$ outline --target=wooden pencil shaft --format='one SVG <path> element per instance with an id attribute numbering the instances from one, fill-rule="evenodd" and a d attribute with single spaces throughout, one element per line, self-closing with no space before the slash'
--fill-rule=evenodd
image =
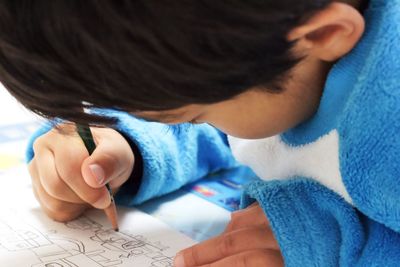
<path id="1" fill-rule="evenodd" d="M 89 125 L 83 125 L 79 124 L 78 126 L 77 124 L 77 131 L 85 146 L 88 151 L 89 155 L 91 155 L 94 151 L 96 147 L 93 136 L 90 129 Z M 112 226 L 115 231 L 118 231 L 118 227 L 117 216 L 116 207 L 112 192 L 112 190 L 109 184 L 107 182 L 106 186 L 111 198 L 111 202 L 109 207 L 105 209 L 104 210 Z"/>

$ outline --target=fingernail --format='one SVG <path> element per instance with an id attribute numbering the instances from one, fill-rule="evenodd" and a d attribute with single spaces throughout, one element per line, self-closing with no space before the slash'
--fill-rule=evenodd
<path id="1" fill-rule="evenodd" d="M 90 171 L 91 169 L 92 174 L 96 179 L 97 183 L 100 185 L 102 185 L 105 179 L 105 173 L 103 169 L 100 165 L 96 164 L 91 164 L 90 166 L 89 164 Z"/>
<path id="2" fill-rule="evenodd" d="M 183 255 L 180 253 L 179 253 L 175 256 L 174 263 L 174 267 L 185 267 L 185 263 Z"/>
<path id="3" fill-rule="evenodd" d="M 93 204 L 94 207 L 99 209 L 103 209 L 108 207 L 110 204 L 110 198 L 109 194 L 104 194 L 103 196 L 94 203 Z"/>

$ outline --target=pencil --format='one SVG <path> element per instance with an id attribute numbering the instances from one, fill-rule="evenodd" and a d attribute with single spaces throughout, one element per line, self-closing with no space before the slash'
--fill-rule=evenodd
<path id="1" fill-rule="evenodd" d="M 77 131 L 84 144 L 90 155 L 92 154 L 96 147 L 96 145 L 93 139 L 93 136 L 89 127 L 89 125 L 79 125 L 81 124 L 77 125 Z M 104 211 L 107 217 L 111 223 L 112 227 L 115 231 L 119 231 L 118 223 L 116 207 L 114 199 L 110 185 L 108 183 L 105 185 L 109 193 L 111 198 L 111 202 L 109 206 L 110 207 L 105 208 Z"/>

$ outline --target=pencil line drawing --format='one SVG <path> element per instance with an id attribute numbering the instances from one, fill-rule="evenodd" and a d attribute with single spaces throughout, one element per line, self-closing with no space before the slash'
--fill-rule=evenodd
<path id="1" fill-rule="evenodd" d="M 111 229 L 106 229 L 99 223 L 86 216 L 82 216 L 76 220 L 64 224 L 65 228 L 70 231 L 72 230 L 87 237 L 85 241 L 79 240 L 62 235 L 55 230 L 43 232 L 19 219 L 14 218 L 9 220 L 0 217 L 0 251 L 5 250 L 11 253 L 17 253 L 23 251 L 31 252 L 37 261 L 30 264 L 31 267 L 117 267 L 121 266 L 125 263 L 135 266 L 135 262 L 142 262 L 141 266 L 146 267 L 173 267 L 173 258 L 165 255 L 165 251 L 170 247 L 164 245 L 160 242 L 151 242 L 141 235 L 136 235 L 128 231 L 116 232 Z M 86 242 L 90 242 L 90 247 L 97 247 L 95 249 L 88 250 Z M 146 265 L 142 264 L 146 261 Z"/>

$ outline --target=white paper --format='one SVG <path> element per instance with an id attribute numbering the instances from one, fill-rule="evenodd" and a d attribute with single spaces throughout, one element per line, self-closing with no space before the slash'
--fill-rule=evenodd
<path id="1" fill-rule="evenodd" d="M 0 196 L 0 267 L 11 267 L 17 266 L 36 267 L 97 267 L 110 266 L 121 267 L 125 266 L 156 267 L 173 266 L 173 257 L 178 251 L 195 243 L 194 241 L 182 234 L 171 229 L 160 221 L 138 210 L 118 207 L 120 232 L 114 232 L 111 228 L 103 211 L 91 210 L 77 220 L 67 223 L 59 223 L 48 218 L 40 209 L 31 191 L 25 168 L 16 168 L 0 174 L 0 182 L 4 185 L 8 180 L 8 188 Z"/>

